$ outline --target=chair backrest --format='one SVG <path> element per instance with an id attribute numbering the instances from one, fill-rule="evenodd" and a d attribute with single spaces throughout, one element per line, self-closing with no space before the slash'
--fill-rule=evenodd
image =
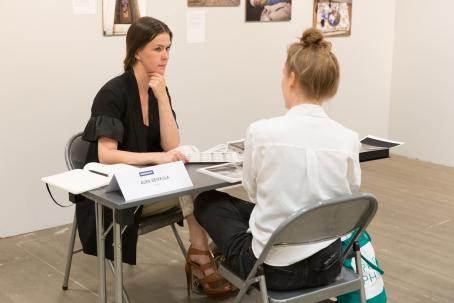
<path id="1" fill-rule="evenodd" d="M 274 246 L 279 245 L 305 244 L 314 243 L 326 240 L 338 238 L 355 230 L 351 243 L 344 252 L 344 258 L 349 253 L 354 242 L 358 239 L 360 235 L 366 228 L 376 213 L 378 206 L 377 201 L 373 195 L 368 193 L 356 193 L 349 195 L 318 202 L 316 206 L 302 209 L 292 215 L 283 222 L 273 233 L 263 250 L 258 261 L 263 262 L 270 249 Z"/>
<path id="2" fill-rule="evenodd" d="M 70 138 L 67 143 L 65 147 L 65 159 L 68 170 L 79 168 L 83 168 L 86 163 L 87 156 L 90 143 L 86 141 L 82 140 L 82 133 L 77 133 Z"/>

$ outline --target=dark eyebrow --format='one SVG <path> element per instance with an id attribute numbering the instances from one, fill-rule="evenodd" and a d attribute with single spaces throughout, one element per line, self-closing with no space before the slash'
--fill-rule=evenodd
<path id="1" fill-rule="evenodd" d="M 159 44 L 155 46 L 158 47 L 171 47 L 171 44 L 170 44 L 167 46 L 162 44 Z"/>

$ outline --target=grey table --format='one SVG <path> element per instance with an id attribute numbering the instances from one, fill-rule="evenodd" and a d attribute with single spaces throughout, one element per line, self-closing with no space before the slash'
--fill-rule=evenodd
<path id="1" fill-rule="evenodd" d="M 204 174 L 198 173 L 196 169 L 210 165 L 198 164 L 188 164 L 186 167 L 193 183 L 192 187 L 151 196 L 139 201 L 130 202 L 126 202 L 120 192 L 113 192 L 105 193 L 103 188 L 98 189 L 82 194 L 86 197 L 94 201 L 96 206 L 97 243 L 99 270 L 99 302 L 106 303 L 106 278 L 105 255 L 105 237 L 109 233 L 111 228 L 113 228 L 114 245 L 115 287 L 115 302 L 118 303 L 122 302 L 123 279 L 122 262 L 121 232 L 122 228 L 121 211 L 143 205 L 147 205 L 151 204 L 174 197 L 180 197 L 185 195 L 199 193 L 205 191 L 235 185 L 241 182 L 231 183 L 220 180 Z M 359 156 L 361 162 L 385 158 L 389 157 L 389 150 L 387 150 L 361 152 Z M 112 226 L 105 230 L 103 224 L 103 206 L 110 208 L 113 212 L 113 222 Z"/>
<path id="2" fill-rule="evenodd" d="M 190 164 L 185 166 L 193 183 L 192 187 L 147 197 L 142 200 L 133 202 L 126 202 L 120 192 L 113 192 L 105 193 L 103 188 L 90 191 L 82 194 L 84 196 L 94 201 L 96 206 L 97 243 L 99 270 L 99 302 L 104 303 L 107 301 L 106 292 L 106 276 L 105 253 L 105 236 L 109 233 L 111 228 L 113 228 L 114 249 L 115 287 L 115 302 L 118 303 L 122 302 L 123 279 L 122 262 L 122 252 L 121 235 L 122 225 L 121 214 L 123 210 L 134 208 L 138 206 L 151 204 L 174 197 L 180 197 L 185 195 L 199 193 L 205 191 L 233 185 L 241 183 L 231 183 L 197 172 L 196 169 L 210 165 L 198 164 Z M 113 212 L 113 224 L 104 231 L 103 219 L 103 206 L 110 208 Z"/>

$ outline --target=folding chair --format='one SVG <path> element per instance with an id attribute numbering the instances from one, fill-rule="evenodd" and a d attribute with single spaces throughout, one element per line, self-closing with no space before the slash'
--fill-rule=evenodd
<path id="1" fill-rule="evenodd" d="M 139 225 L 138 234 L 141 235 L 148 233 L 163 227 L 170 225 L 184 257 L 186 255 L 186 249 L 174 224 L 181 221 L 184 219 L 180 207 L 173 207 L 167 211 L 141 218 Z M 86 159 L 90 143 L 86 141 L 82 140 L 82 133 L 75 134 L 68 141 L 65 148 L 65 159 L 68 170 L 79 168 L 83 168 L 86 163 Z M 73 255 L 83 250 L 79 249 L 74 250 L 74 246 L 77 227 L 76 215 L 74 211 L 74 216 L 71 233 L 67 256 L 65 272 L 62 290 L 67 290 Z M 125 289 L 123 289 L 123 295 L 125 302 L 129 303 L 130 301 Z M 114 266 L 110 260 L 107 261 L 112 271 L 114 270 Z"/>
<path id="2" fill-rule="evenodd" d="M 315 207 L 305 208 L 292 215 L 287 219 L 274 231 L 259 257 L 245 280 L 241 278 L 229 268 L 225 261 L 219 268 L 220 274 L 233 284 L 239 288 L 239 292 L 234 302 L 239 303 L 252 284 L 258 283 L 258 288 L 252 287 L 255 292 L 259 290 L 262 302 L 291 302 L 314 303 L 354 291 L 360 290 L 362 303 L 366 303 L 363 281 L 358 240 L 360 235 L 364 232 L 377 211 L 378 205 L 377 201 L 373 195 L 366 193 L 357 193 L 320 202 Z M 333 283 L 325 286 L 291 291 L 279 291 L 267 290 L 265 277 L 262 265 L 272 247 L 276 245 L 301 244 L 308 244 L 338 238 L 353 231 L 353 238 L 349 245 L 342 254 L 342 262 L 351 255 L 352 247 L 354 247 L 357 273 L 351 271 L 343 267 L 340 274 Z"/>

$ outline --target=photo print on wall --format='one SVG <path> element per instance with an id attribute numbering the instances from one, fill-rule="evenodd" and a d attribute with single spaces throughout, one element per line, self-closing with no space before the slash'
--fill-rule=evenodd
<path id="1" fill-rule="evenodd" d="M 352 0 L 314 0 L 313 27 L 323 32 L 327 36 L 350 36 L 351 32 L 352 4 Z"/>
<path id="2" fill-rule="evenodd" d="M 291 0 L 246 0 L 246 22 L 257 21 L 261 22 L 280 21 L 290 21 L 291 19 L 292 4 Z"/>
<path id="3" fill-rule="evenodd" d="M 240 0 L 188 0 L 188 6 L 191 7 L 214 6 L 239 6 L 240 2 Z"/>
<path id="4" fill-rule="evenodd" d="M 127 32 L 131 23 L 143 16 L 145 12 L 146 8 L 145 9 L 146 0 L 103 0 L 103 32 L 105 37 L 106 36 L 125 35 Z"/>

